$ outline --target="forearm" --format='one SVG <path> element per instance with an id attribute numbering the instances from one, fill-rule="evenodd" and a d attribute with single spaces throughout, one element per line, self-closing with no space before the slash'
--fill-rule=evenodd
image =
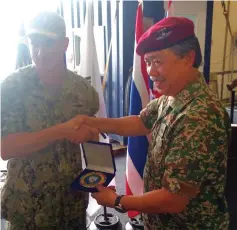
<path id="1" fill-rule="evenodd" d="M 145 195 L 133 196 L 124 196 L 121 200 L 121 204 L 128 210 L 134 210 L 143 213 L 176 213 L 181 212 L 185 208 L 188 203 L 188 202 L 185 197 L 185 203 L 183 200 L 181 196 L 174 194 L 169 194 L 169 192 L 162 189 L 158 190 L 156 190 L 143 194 Z"/>
<path id="2" fill-rule="evenodd" d="M 149 132 L 149 130 L 145 128 L 145 127 L 139 116 L 126 116 L 128 117 L 116 118 L 99 118 L 87 117 L 84 122 L 88 125 L 92 127 L 98 128 L 101 132 L 116 134 L 123 136 L 136 136 L 147 135 Z"/>
<path id="3" fill-rule="evenodd" d="M 20 133 L 10 134 L 2 139 L 1 144 L 1 157 L 3 160 L 7 160 L 11 158 L 16 157 L 24 156 L 32 154 L 34 152 L 44 148 L 55 141 L 63 138 L 62 134 L 60 131 L 60 125 L 57 125 L 50 128 L 45 129 L 38 132 L 22 133 Z"/>

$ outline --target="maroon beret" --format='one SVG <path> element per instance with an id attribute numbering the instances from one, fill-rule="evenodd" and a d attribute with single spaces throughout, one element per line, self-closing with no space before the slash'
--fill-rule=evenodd
<path id="1" fill-rule="evenodd" d="M 194 25 L 192 21 L 186 18 L 182 17 L 169 17 L 163 19 L 148 29 L 141 37 L 138 42 L 136 49 L 137 54 L 139 55 L 143 55 L 146 53 L 160 50 L 168 48 L 185 40 L 190 37 L 195 37 L 194 29 Z"/>

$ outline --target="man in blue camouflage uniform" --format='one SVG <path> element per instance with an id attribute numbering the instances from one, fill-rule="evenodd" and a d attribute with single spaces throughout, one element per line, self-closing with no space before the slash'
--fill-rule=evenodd
<path id="1" fill-rule="evenodd" d="M 158 90 L 163 96 L 150 102 L 145 109 L 141 111 L 140 116 L 131 116 L 115 119 L 92 118 L 84 116 L 77 117 L 77 125 L 86 124 L 92 127 L 99 128 L 101 132 L 107 132 L 119 134 L 125 136 L 137 136 L 151 133 L 152 137 L 149 147 L 144 174 L 144 195 L 119 196 L 109 188 L 98 186 L 99 192 L 92 194 L 99 204 L 110 207 L 114 207 L 122 212 L 133 210 L 143 213 L 145 230 L 183 230 L 187 229 L 210 230 L 228 230 L 229 218 L 226 200 L 224 194 L 226 179 L 228 144 L 230 125 L 228 114 L 216 96 L 212 93 L 198 69 L 202 61 L 199 43 L 195 35 L 193 22 L 188 19 L 180 17 L 170 17 L 162 20 L 150 28 L 139 40 L 136 51 L 139 55 L 144 56 L 148 73 Z"/>
<path id="2" fill-rule="evenodd" d="M 65 22 L 58 14 L 51 12 L 45 12 L 39 14 L 32 20 L 27 28 L 27 33 L 30 41 L 32 58 L 35 64 L 20 69 L 5 79 L 1 85 L 1 105 L 2 117 L 1 124 L 2 146 L 1 158 L 8 161 L 8 172 L 6 182 L 2 190 L 1 199 L 1 211 L 2 217 L 10 222 L 10 230 L 22 230 L 26 229 L 33 230 L 42 229 L 47 230 L 81 230 L 86 229 L 86 210 L 88 203 L 88 193 L 70 191 L 70 183 L 78 176 L 82 169 L 81 155 L 78 143 L 93 139 L 98 137 L 98 131 L 85 125 L 78 131 L 73 118 L 79 114 L 93 116 L 97 113 L 99 105 L 97 93 L 85 79 L 68 70 L 65 65 L 64 56 L 68 43 L 66 36 Z"/>

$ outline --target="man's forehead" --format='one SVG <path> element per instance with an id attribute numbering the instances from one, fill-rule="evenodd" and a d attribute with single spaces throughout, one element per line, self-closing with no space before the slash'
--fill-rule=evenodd
<path id="1" fill-rule="evenodd" d="M 44 35 L 38 34 L 33 34 L 29 36 L 28 37 L 29 41 L 31 44 L 32 45 L 44 45 L 51 46 L 55 44 L 61 44 L 61 40 L 62 41 L 66 38 L 60 38 L 54 39 Z"/>
<path id="2" fill-rule="evenodd" d="M 147 53 L 144 55 L 144 59 L 148 59 L 150 60 L 158 58 L 162 58 L 167 55 L 168 55 L 169 52 L 168 49 L 163 49 L 165 50 L 156 51 Z"/>
<path id="3" fill-rule="evenodd" d="M 28 35 L 28 39 L 33 42 L 39 42 L 43 41 L 52 40 L 52 41 L 54 40 L 46 36 L 39 34 L 33 34 L 29 36 Z"/>

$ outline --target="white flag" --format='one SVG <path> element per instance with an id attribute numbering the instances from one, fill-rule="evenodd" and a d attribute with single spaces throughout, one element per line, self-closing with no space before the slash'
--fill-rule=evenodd
<path id="1" fill-rule="evenodd" d="M 103 93 L 101 79 L 101 75 L 99 69 L 98 59 L 95 40 L 94 34 L 93 23 L 93 1 L 86 1 L 87 6 L 86 7 L 86 15 L 84 27 L 82 33 L 81 43 L 80 48 L 81 48 L 80 61 L 79 75 L 83 77 L 91 77 L 91 83 L 93 87 L 97 90 L 99 97 L 99 110 L 96 116 L 101 117 L 107 117 L 106 108 Z M 100 141 L 109 143 L 109 138 L 104 139 L 104 138 L 100 136 Z"/>
<path id="2" fill-rule="evenodd" d="M 105 102 L 102 88 L 101 75 L 99 69 L 98 59 L 95 40 L 94 34 L 93 21 L 93 1 L 86 1 L 86 14 L 84 27 L 82 31 L 80 50 L 81 50 L 80 57 L 80 66 L 78 74 L 83 77 L 91 77 L 91 84 L 95 89 L 98 93 L 99 97 L 99 110 L 96 115 L 98 117 L 102 117 L 106 118 L 107 116 Z M 97 203 L 95 199 L 90 196 L 89 203 L 87 211 L 90 216 L 94 214 L 100 207 Z M 107 135 L 105 138 L 100 135 L 100 141 L 103 142 L 109 143 L 109 139 Z M 114 179 L 109 185 L 115 185 Z"/>

